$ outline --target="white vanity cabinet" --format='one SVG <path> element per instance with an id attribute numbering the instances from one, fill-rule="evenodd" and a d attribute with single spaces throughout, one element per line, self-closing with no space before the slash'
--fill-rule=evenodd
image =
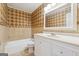
<path id="1" fill-rule="evenodd" d="M 35 37 L 35 55 L 38 56 L 79 56 L 79 46 L 78 46 L 71 44 L 61 41 L 55 40 L 55 39 L 42 36 L 38 35 L 35 35 L 34 39 Z"/>
<path id="2" fill-rule="evenodd" d="M 52 55 L 59 56 L 71 56 L 75 55 L 75 51 L 74 53 L 71 47 L 70 49 L 69 46 L 64 46 L 61 42 L 57 42 L 56 41 L 52 42 L 52 44 L 54 46 L 51 46 L 52 48 L 51 52 L 52 50 Z M 54 42 L 55 42 L 55 43 L 54 44 Z"/>
<path id="3" fill-rule="evenodd" d="M 66 48 L 64 48 L 60 46 L 54 44 L 52 48 L 52 55 L 60 56 L 64 56 L 73 55 L 73 52 L 70 50 Z"/>

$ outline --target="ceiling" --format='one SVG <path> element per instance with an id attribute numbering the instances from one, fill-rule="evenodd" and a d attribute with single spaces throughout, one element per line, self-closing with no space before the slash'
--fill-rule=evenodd
<path id="1" fill-rule="evenodd" d="M 7 3 L 8 7 L 14 8 L 17 9 L 31 13 L 43 3 Z"/>

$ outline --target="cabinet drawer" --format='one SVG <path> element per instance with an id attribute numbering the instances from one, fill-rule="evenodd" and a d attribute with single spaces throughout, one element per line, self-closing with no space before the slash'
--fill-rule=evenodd
<path id="1" fill-rule="evenodd" d="M 73 56 L 79 56 L 79 52 L 73 51 Z"/>
<path id="2" fill-rule="evenodd" d="M 64 48 L 60 46 L 54 44 L 52 47 L 52 55 L 63 56 L 72 56 L 73 54 L 74 53 L 70 50 L 66 48 Z"/>
<path id="3" fill-rule="evenodd" d="M 62 52 L 63 56 L 73 56 L 74 55 L 72 50 L 71 50 L 67 48 L 62 48 L 63 54 Z"/>

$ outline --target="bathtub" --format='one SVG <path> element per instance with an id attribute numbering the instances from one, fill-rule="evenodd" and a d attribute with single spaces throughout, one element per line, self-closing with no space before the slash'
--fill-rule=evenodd
<path id="1" fill-rule="evenodd" d="M 5 46 L 5 52 L 9 54 L 8 55 L 16 54 L 17 53 L 21 51 L 27 47 L 29 45 L 27 44 L 34 45 L 34 43 L 32 39 L 21 39 L 23 40 L 19 40 L 8 42 L 7 43 Z"/>

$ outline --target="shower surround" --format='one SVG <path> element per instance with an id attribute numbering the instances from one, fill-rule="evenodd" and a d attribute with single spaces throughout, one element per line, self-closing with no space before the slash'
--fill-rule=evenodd
<path id="1" fill-rule="evenodd" d="M 31 14 L 23 11 L 12 8 L 8 7 L 8 20 L 9 34 L 9 40 L 16 40 L 30 38 L 31 36 Z"/>

